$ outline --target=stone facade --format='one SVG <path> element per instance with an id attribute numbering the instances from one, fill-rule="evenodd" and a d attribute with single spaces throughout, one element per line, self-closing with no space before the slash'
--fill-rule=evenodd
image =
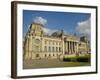
<path id="1" fill-rule="evenodd" d="M 58 58 L 65 55 L 74 55 L 85 54 L 89 53 L 90 48 L 89 47 L 88 41 L 84 38 L 86 37 L 82 37 L 81 38 L 76 36 L 70 35 L 65 35 L 63 32 L 63 30 L 59 32 L 55 32 L 50 35 L 46 35 L 43 30 L 43 28 L 44 26 L 40 24 L 32 23 L 30 26 L 30 27 L 25 37 L 23 44 L 24 59 L 40 59 L 45 58 L 49 59 L 54 58 Z M 82 38 L 82 40 L 80 39 Z"/>

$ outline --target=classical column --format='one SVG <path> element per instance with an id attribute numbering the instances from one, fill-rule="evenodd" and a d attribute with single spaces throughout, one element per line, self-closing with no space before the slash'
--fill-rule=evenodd
<path id="1" fill-rule="evenodd" d="M 70 41 L 68 41 L 68 52 L 70 55 Z"/>
<path id="2" fill-rule="evenodd" d="M 74 42 L 74 50 L 76 54 L 77 50 L 75 49 L 77 49 L 76 42 Z"/>
<path id="3" fill-rule="evenodd" d="M 74 40 L 72 43 L 72 52 L 74 55 Z"/>
<path id="4" fill-rule="evenodd" d="M 73 53 L 75 53 L 75 42 L 73 42 Z"/>
<path id="5" fill-rule="evenodd" d="M 74 53 L 76 53 L 76 42 L 74 42 Z"/>
<path id="6" fill-rule="evenodd" d="M 69 43 L 69 51 L 71 55 L 71 40 Z"/>
<path id="7" fill-rule="evenodd" d="M 72 55 L 74 52 L 74 42 L 72 40 Z"/>
<path id="8" fill-rule="evenodd" d="M 76 42 L 74 42 L 74 51 L 76 54 Z"/>
<path id="9" fill-rule="evenodd" d="M 72 42 L 70 40 L 70 51 L 72 55 Z"/>
<path id="10" fill-rule="evenodd" d="M 70 40 L 70 51 L 72 55 L 72 42 Z"/>
<path id="11" fill-rule="evenodd" d="M 66 50 L 68 53 L 68 42 L 66 40 Z"/>
<path id="12" fill-rule="evenodd" d="M 76 41 L 76 52 L 78 52 L 78 43 Z"/>
<path id="13" fill-rule="evenodd" d="M 70 40 L 69 43 L 68 47 L 69 45 L 69 55 L 70 53 Z"/>
<path id="14" fill-rule="evenodd" d="M 72 42 L 72 55 L 74 52 L 74 42 Z"/>
<path id="15" fill-rule="evenodd" d="M 69 45 L 68 47 L 69 44 L 67 40 L 67 45 L 68 51 L 67 51 L 69 54 Z"/>
<path id="16" fill-rule="evenodd" d="M 64 44 L 65 46 L 64 41 L 63 39 L 63 55 L 64 53 L 65 49 L 64 51 Z"/>
<path id="17" fill-rule="evenodd" d="M 68 42 L 68 55 L 69 53 L 69 40 Z"/>
<path id="18" fill-rule="evenodd" d="M 73 45 L 71 40 L 71 55 L 72 53 L 73 49 Z"/>

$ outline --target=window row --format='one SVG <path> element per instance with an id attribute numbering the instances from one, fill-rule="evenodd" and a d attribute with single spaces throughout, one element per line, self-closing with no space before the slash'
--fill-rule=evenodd
<path id="1" fill-rule="evenodd" d="M 59 54 L 45 54 L 44 57 L 50 57 L 55 56 L 59 56 Z M 36 57 L 40 57 L 40 55 L 38 54 L 36 54 Z"/>
<path id="2" fill-rule="evenodd" d="M 51 41 L 48 40 L 44 42 L 46 43 L 44 44 L 48 44 L 57 45 L 61 45 L 61 42 L 53 41 L 49 40 Z"/>
<path id="3" fill-rule="evenodd" d="M 61 52 L 61 47 L 57 47 L 45 46 L 44 50 L 47 52 Z"/>
<path id="4" fill-rule="evenodd" d="M 45 54 L 45 57 L 57 56 L 59 56 L 59 54 Z"/>

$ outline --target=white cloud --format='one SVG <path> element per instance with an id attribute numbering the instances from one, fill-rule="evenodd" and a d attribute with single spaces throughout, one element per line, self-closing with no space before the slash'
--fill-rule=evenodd
<path id="1" fill-rule="evenodd" d="M 36 16 L 33 20 L 34 23 L 36 23 L 44 25 L 47 23 L 47 20 L 44 18 L 40 16 Z M 44 33 L 48 35 L 51 35 L 52 33 L 57 31 L 58 30 L 54 30 L 47 28 L 43 27 Z"/>
<path id="2" fill-rule="evenodd" d="M 44 25 L 47 23 L 47 20 L 42 17 L 38 16 L 34 18 L 36 19 L 33 20 L 34 23 L 36 23 Z"/>
<path id="3" fill-rule="evenodd" d="M 55 30 L 49 29 L 44 27 L 44 29 L 43 27 L 44 33 L 45 33 L 49 35 L 50 35 L 55 32 L 59 30 Z"/>
<path id="4" fill-rule="evenodd" d="M 90 38 L 91 28 L 91 23 L 90 25 L 91 21 L 90 23 L 90 17 L 89 19 L 84 21 L 80 22 L 77 23 L 78 26 L 76 27 L 76 31 L 78 31 L 78 33 L 86 36 L 89 38 Z"/>

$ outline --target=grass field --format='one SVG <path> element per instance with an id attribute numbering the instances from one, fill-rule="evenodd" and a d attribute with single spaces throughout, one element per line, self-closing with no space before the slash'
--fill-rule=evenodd
<path id="1" fill-rule="evenodd" d="M 90 66 L 91 65 L 90 62 L 67 62 L 61 61 L 57 59 L 41 59 L 39 60 L 24 60 L 23 65 L 24 70 L 25 69 L 29 69 L 40 68 L 50 68 L 63 67 L 71 67 L 84 66 Z"/>

